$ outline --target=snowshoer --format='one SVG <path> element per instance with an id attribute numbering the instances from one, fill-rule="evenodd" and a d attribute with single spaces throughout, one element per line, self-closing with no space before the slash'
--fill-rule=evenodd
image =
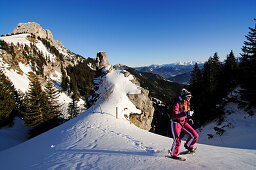
<path id="1" fill-rule="evenodd" d="M 174 103 L 172 116 L 171 121 L 171 127 L 173 138 L 173 143 L 170 152 L 171 157 L 175 159 L 181 159 L 178 155 L 180 144 L 181 146 L 181 131 L 183 131 L 189 136 L 184 146 L 189 152 L 194 152 L 195 150 L 194 146 L 198 139 L 198 135 L 196 131 L 189 125 L 188 121 L 192 121 L 191 116 L 193 115 L 193 111 L 190 110 L 190 104 L 191 94 L 188 90 L 184 89 L 183 88 L 180 95 L 178 98 L 177 102 Z"/>

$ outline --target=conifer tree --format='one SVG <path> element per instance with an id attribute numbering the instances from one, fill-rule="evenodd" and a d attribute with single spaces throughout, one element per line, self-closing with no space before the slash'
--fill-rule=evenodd
<path id="1" fill-rule="evenodd" d="M 208 61 L 205 63 L 203 71 L 203 78 L 204 84 L 207 89 L 205 90 L 207 91 L 212 95 L 217 97 L 219 95 L 217 94 L 216 94 L 218 87 L 221 86 L 220 81 L 220 76 L 222 68 L 221 61 L 220 63 L 219 58 L 216 52 L 213 57 L 210 57 Z"/>
<path id="2" fill-rule="evenodd" d="M 30 87 L 27 93 L 26 94 L 24 102 L 25 106 L 25 110 L 23 113 L 24 117 L 23 118 L 25 121 L 25 125 L 29 126 L 33 128 L 30 132 L 31 137 L 33 137 L 46 131 L 58 125 L 57 117 L 60 112 L 59 113 L 59 108 L 58 104 L 54 103 L 58 95 L 54 88 L 53 89 L 53 85 L 48 82 L 46 86 L 46 90 L 47 94 L 42 90 L 39 80 L 37 76 L 33 74 L 30 74 Z"/>
<path id="3" fill-rule="evenodd" d="M 27 93 L 26 94 L 24 101 L 25 106 L 25 110 L 23 114 L 24 115 L 25 125 L 35 128 L 47 120 L 49 120 L 48 119 L 45 114 L 46 111 L 45 108 L 47 102 L 47 98 L 41 87 L 41 85 L 37 76 L 32 73 L 29 75 L 30 83 L 30 87 Z"/>
<path id="4" fill-rule="evenodd" d="M 48 80 L 46 85 L 45 88 L 45 93 L 47 98 L 46 109 L 48 112 L 47 111 L 48 116 L 46 117 L 49 117 L 51 119 L 56 117 L 60 115 L 60 105 L 59 105 L 57 100 L 59 96 L 60 91 L 56 89 L 53 84 L 50 80 Z"/>
<path id="5" fill-rule="evenodd" d="M 68 89 L 68 79 L 66 75 L 66 73 L 63 67 L 63 65 L 61 62 L 61 69 L 62 77 L 61 86 L 64 92 L 65 91 Z"/>
<path id="6" fill-rule="evenodd" d="M 194 93 L 199 93 L 197 92 L 201 91 L 202 85 L 202 74 L 200 69 L 199 68 L 197 63 L 196 63 L 192 72 L 191 73 L 190 87 L 193 94 Z"/>
<path id="7" fill-rule="evenodd" d="M 241 61 L 239 66 L 240 68 L 240 81 L 241 87 L 245 90 L 241 90 L 241 97 L 249 101 L 249 107 L 254 106 L 256 105 L 256 88 L 255 90 L 256 85 L 255 81 L 256 77 L 256 25 L 255 23 L 254 28 L 250 27 L 249 28 L 249 33 L 245 36 L 247 40 L 248 41 L 244 41 L 244 45 L 242 48 Z M 256 18 L 253 20 L 256 21 Z"/>
<path id="8" fill-rule="evenodd" d="M 77 105 L 78 95 L 76 94 L 72 94 L 71 99 L 72 97 L 72 101 L 69 103 L 68 112 L 70 113 L 71 117 L 72 118 L 76 117 L 79 113 L 79 109 Z"/>
<path id="9" fill-rule="evenodd" d="M 71 74 L 70 78 L 71 76 L 71 79 L 70 88 L 75 95 L 78 95 L 78 89 L 76 80 L 75 75 L 76 74 Z"/>
<path id="10" fill-rule="evenodd" d="M 195 116 L 198 121 L 200 117 L 201 119 L 202 117 L 200 115 L 201 108 L 201 104 L 203 88 L 203 83 L 201 70 L 199 68 L 197 63 L 196 63 L 193 70 L 191 74 L 190 86 L 189 87 L 193 96 L 193 100 L 191 100 L 191 104 L 196 112 Z"/>
<path id="11" fill-rule="evenodd" d="M 6 77 L 2 71 L 1 69 L 0 72 L 0 126 L 1 126 L 12 123 L 12 115 L 11 115 L 15 107 L 15 90 L 13 85 L 10 80 Z"/>
<path id="12" fill-rule="evenodd" d="M 222 65 L 217 54 L 215 52 L 214 56 L 209 58 L 207 62 L 205 62 L 202 72 L 202 81 L 199 81 L 201 76 L 198 76 L 199 78 L 196 78 L 192 77 L 192 81 L 190 86 L 193 97 L 193 100 L 191 100 L 193 109 L 195 110 L 195 120 L 199 120 L 198 121 L 199 124 L 203 124 L 207 122 L 216 118 L 223 113 L 217 107 L 216 109 L 216 104 L 218 103 L 222 96 L 222 92 L 221 92 L 220 88 L 222 84 L 221 79 Z M 192 75 L 196 73 L 199 75 L 199 71 L 199 70 L 194 68 Z M 198 82 L 198 84 L 196 83 L 194 82 Z"/>
<path id="13" fill-rule="evenodd" d="M 226 60 L 225 61 L 223 68 L 223 74 L 222 83 L 224 84 L 226 84 L 222 86 L 225 87 L 225 91 L 228 92 L 232 90 L 237 84 L 238 64 L 238 62 L 235 57 L 233 51 L 231 51 L 229 55 L 228 55 Z"/>

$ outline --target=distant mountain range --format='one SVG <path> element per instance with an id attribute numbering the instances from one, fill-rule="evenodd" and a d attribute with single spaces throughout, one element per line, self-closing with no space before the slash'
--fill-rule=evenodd
<path id="1" fill-rule="evenodd" d="M 192 70 L 193 70 L 195 63 L 197 63 L 200 69 L 201 67 L 202 69 L 204 62 L 200 62 L 190 61 L 188 62 L 180 62 L 169 64 L 158 65 L 154 65 L 139 67 L 135 67 L 136 70 L 143 72 L 148 72 L 161 75 L 162 76 L 168 80 L 183 84 L 188 84 L 190 80 L 190 75 Z"/>

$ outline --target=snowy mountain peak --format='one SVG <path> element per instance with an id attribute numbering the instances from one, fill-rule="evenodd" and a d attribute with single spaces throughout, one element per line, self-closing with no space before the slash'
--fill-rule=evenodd
<path id="1" fill-rule="evenodd" d="M 199 61 L 180 61 L 173 64 L 175 65 L 179 65 L 184 66 L 195 65 L 195 63 L 199 64 L 203 64 L 205 62 Z M 168 64 L 167 63 L 167 65 L 168 65 Z"/>

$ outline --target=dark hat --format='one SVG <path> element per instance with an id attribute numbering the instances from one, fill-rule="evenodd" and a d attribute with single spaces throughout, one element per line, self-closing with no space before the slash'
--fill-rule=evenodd
<path id="1" fill-rule="evenodd" d="M 187 97 L 191 97 L 191 91 L 190 93 L 187 89 L 183 88 L 181 91 L 181 94 L 180 94 L 182 98 Z"/>

